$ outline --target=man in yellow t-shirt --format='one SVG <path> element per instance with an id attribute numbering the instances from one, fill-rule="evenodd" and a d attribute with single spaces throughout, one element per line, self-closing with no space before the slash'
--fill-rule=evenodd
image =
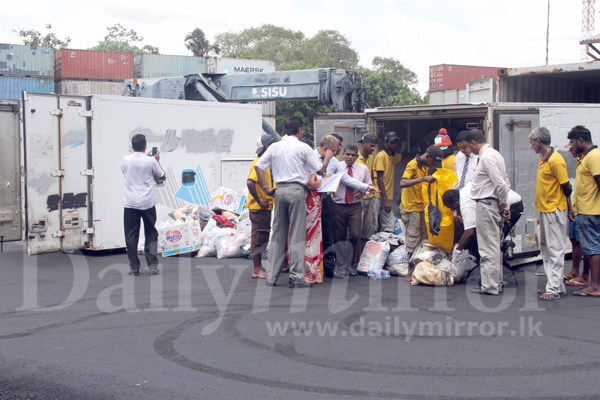
<path id="1" fill-rule="evenodd" d="M 455 171 L 455 160 L 456 158 L 452 150 L 452 141 L 445 128 L 440 128 L 439 132 L 434 141 L 435 146 L 439 147 L 443 153 L 442 168 L 450 169 L 451 171 Z"/>
<path id="2" fill-rule="evenodd" d="M 360 248 L 363 249 L 365 244 L 373 234 L 377 233 L 378 225 L 378 218 L 377 209 L 374 204 L 380 201 L 369 193 L 366 193 L 361 201 L 363 208 L 361 238 Z M 377 145 L 378 140 L 376 136 L 372 134 L 365 134 L 358 142 L 361 146 L 359 149 L 359 153 L 356 162 L 367 166 L 373 182 L 376 180 L 373 177 L 373 170 L 374 158 L 372 155 Z M 360 254 L 358 256 L 360 259 Z"/>
<path id="3" fill-rule="evenodd" d="M 260 158 L 271 144 L 274 143 L 274 138 L 270 135 L 265 134 L 260 137 L 257 142 L 257 157 L 252 163 L 247 180 L 247 186 L 249 191 L 248 202 L 249 214 L 252 225 L 251 238 L 251 249 L 254 268 L 252 276 L 253 279 L 259 278 L 266 279 L 266 273 L 264 268 L 262 268 L 262 254 L 266 249 L 269 239 L 271 224 L 271 213 L 273 209 L 274 202 L 274 198 L 266 194 L 264 190 L 258 184 L 258 179 L 255 166 Z M 270 167 L 264 172 L 268 188 L 273 188 Z"/>
<path id="4" fill-rule="evenodd" d="M 392 208 L 392 202 L 394 190 L 393 184 L 394 182 L 394 173 L 395 165 L 402 160 L 402 155 L 395 152 L 396 147 L 399 142 L 399 138 L 396 132 L 388 132 L 385 136 L 384 149 L 378 153 L 374 160 L 372 173 L 374 178 L 373 180 L 374 186 L 381 191 L 375 195 L 374 207 L 378 218 L 378 232 L 395 232 L 395 217 Z"/>
<path id="5" fill-rule="evenodd" d="M 405 227 L 405 246 L 408 254 L 412 255 L 416 248 L 427 236 L 427 229 L 424 217 L 424 204 L 420 185 L 424 182 L 433 183 L 436 179 L 428 174 L 428 168 L 441 168 L 443 156 L 441 148 L 434 146 L 430 146 L 424 155 L 417 154 L 415 158 L 408 163 L 400 184 L 403 189 L 400 209 L 402 221 Z"/>
<path id="6" fill-rule="evenodd" d="M 584 256 L 588 257 L 590 272 L 590 284 L 587 288 L 574 292 L 574 296 L 595 297 L 600 297 L 600 173 L 600 150 L 593 144 L 590 131 L 583 126 L 578 125 L 570 130 L 567 137 L 574 154 L 583 154 L 583 159 L 577 170 L 574 194 L 575 211 L 578 217 L 580 240 Z"/>
<path id="7" fill-rule="evenodd" d="M 541 291 L 540 299 L 548 301 L 560 299 L 562 294 L 567 293 L 563 279 L 564 273 L 564 260 L 568 220 L 568 214 L 571 208 L 569 199 L 572 191 L 564 158 L 550 146 L 551 142 L 551 135 L 548 129 L 544 127 L 539 127 L 532 130 L 529 136 L 531 147 L 536 154 L 540 154 L 539 166 L 537 176 L 535 205 L 539 213 L 540 237 L 540 248 L 547 279 L 546 289 Z"/>

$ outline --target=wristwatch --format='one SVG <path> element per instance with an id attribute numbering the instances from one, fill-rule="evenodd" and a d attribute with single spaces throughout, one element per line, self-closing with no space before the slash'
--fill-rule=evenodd
<path id="1" fill-rule="evenodd" d="M 265 185 L 261 188 L 265 191 L 268 189 L 268 185 Z"/>

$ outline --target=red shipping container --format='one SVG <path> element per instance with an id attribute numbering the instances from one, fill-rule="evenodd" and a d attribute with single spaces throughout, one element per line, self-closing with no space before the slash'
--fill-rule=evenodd
<path id="1" fill-rule="evenodd" d="M 54 63 L 55 71 L 55 80 L 68 79 L 121 80 L 133 78 L 133 53 L 129 52 L 115 52 L 87 50 L 60 49 L 55 51 Z"/>
<path id="2" fill-rule="evenodd" d="M 432 91 L 448 90 L 465 89 L 468 82 L 499 76 L 497 67 L 486 67 L 476 66 L 456 65 L 442 64 L 438 65 L 430 66 L 430 79 L 429 90 Z"/>

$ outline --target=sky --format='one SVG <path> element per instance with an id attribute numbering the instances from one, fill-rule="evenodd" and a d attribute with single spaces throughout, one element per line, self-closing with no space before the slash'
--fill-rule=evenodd
<path id="1" fill-rule="evenodd" d="M 23 43 L 13 29 L 36 29 L 45 34 L 45 24 L 49 23 L 60 38 L 72 37 L 70 48 L 86 48 L 94 45 L 105 36 L 107 27 L 119 23 L 145 37 L 144 43 L 159 47 L 161 54 L 191 55 L 182 42 L 186 33 L 199 26 L 211 41 L 217 33 L 230 31 L 235 32 L 267 23 L 303 32 L 309 37 L 324 29 L 335 29 L 347 37 L 359 54 L 361 66 L 369 67 L 374 56 L 396 58 L 419 76 L 417 88 L 423 95 L 428 88 L 429 66 L 440 64 L 474 65 L 500 67 L 523 67 L 545 65 L 548 0 L 375 0 L 369 1 L 341 0 L 233 0 L 218 2 L 182 0 L 160 1 L 98 0 L 86 2 L 79 0 L 27 0 L 3 2 L 0 18 L 0 43 Z M 582 2 L 573 0 L 550 0 L 550 25 L 549 64 L 578 63 L 582 56 L 580 47 Z"/>

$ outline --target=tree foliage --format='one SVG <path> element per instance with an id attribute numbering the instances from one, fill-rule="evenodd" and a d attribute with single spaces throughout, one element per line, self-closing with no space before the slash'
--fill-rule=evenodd
<path id="1" fill-rule="evenodd" d="M 56 49 L 66 48 L 72 39 L 68 37 L 63 40 L 59 39 L 55 33 L 51 32 L 46 33 L 46 35 L 43 35 L 38 31 L 34 29 L 21 29 L 17 30 L 13 30 L 13 32 L 18 33 L 21 38 L 22 36 L 24 45 L 40 46 L 49 47 Z M 53 27 L 49 23 L 44 26 L 49 30 Z"/>
<path id="2" fill-rule="evenodd" d="M 140 47 L 139 46 L 144 39 L 142 36 L 138 35 L 136 31 L 132 29 L 128 31 L 122 24 L 118 23 L 110 27 L 107 27 L 108 33 L 104 38 L 104 40 L 98 42 L 96 46 L 89 48 L 91 50 L 109 51 L 128 52 L 132 52 L 136 54 L 142 53 L 159 54 L 159 48 L 147 44 Z"/>
<path id="3" fill-rule="evenodd" d="M 191 32 L 187 33 L 184 39 L 184 43 L 187 49 L 191 51 L 194 56 L 199 57 L 204 57 L 209 55 L 212 53 L 218 55 L 220 52 L 219 46 L 215 44 L 211 45 L 208 39 L 206 39 L 205 34 L 202 29 L 196 28 Z"/>

